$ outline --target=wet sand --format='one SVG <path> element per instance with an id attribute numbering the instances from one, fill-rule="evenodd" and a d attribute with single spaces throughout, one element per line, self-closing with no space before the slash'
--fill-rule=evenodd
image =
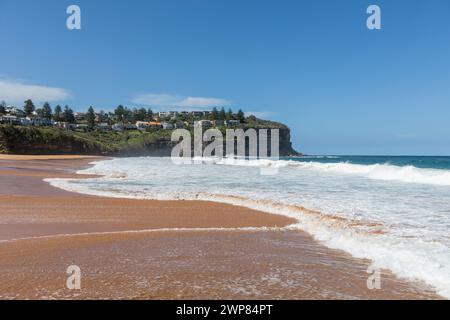
<path id="1" fill-rule="evenodd" d="M 439 297 L 422 285 L 400 280 L 383 270 L 380 290 L 369 290 L 366 286 L 368 261 L 356 259 L 340 251 L 329 249 L 319 244 L 303 232 L 281 229 L 295 221 L 285 217 L 256 211 L 241 207 L 202 201 L 165 201 L 114 199 L 77 194 L 54 188 L 41 179 L 49 177 L 86 177 L 76 175 L 75 171 L 88 166 L 97 157 L 49 156 L 0 156 L 0 299 L 220 299 L 435 299 Z M 66 289 L 66 268 L 71 264 L 79 265 L 82 273 L 82 290 Z M 258 229 L 236 229 L 253 227 Z"/>

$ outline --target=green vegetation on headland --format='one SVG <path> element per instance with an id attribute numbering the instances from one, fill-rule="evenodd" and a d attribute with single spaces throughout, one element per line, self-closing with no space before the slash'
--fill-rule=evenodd
<path id="1" fill-rule="evenodd" d="M 185 112 L 164 112 L 154 113 L 149 109 L 130 109 L 120 106 L 110 113 L 101 112 L 97 113 L 91 106 L 87 113 L 75 113 L 67 106 L 63 109 L 57 105 L 53 111 L 49 104 L 45 103 L 38 113 L 31 100 L 27 100 L 22 110 L 11 106 L 7 107 L 4 103 L 0 104 L 0 153 L 27 154 L 78 154 L 124 156 L 138 156 L 145 155 L 164 156 L 169 155 L 176 142 L 171 141 L 171 135 L 174 129 L 183 128 L 192 132 L 195 124 L 200 124 L 204 129 L 212 127 L 219 129 L 224 134 L 226 129 L 279 129 L 280 135 L 280 156 L 298 154 L 291 147 L 289 128 L 280 123 L 259 119 L 253 116 L 246 117 L 240 109 L 237 114 L 231 111 L 219 110 L 215 108 L 211 111 Z"/>
<path id="2" fill-rule="evenodd" d="M 0 153 L 27 154 L 80 154 L 103 155 L 156 155 L 161 151 L 172 146 L 170 139 L 172 130 L 156 130 L 152 132 L 134 130 L 134 131 L 115 132 L 113 131 L 109 132 L 93 131 L 89 132 L 73 131 L 50 127 L 30 127 L 7 125 L 0 125 Z"/>

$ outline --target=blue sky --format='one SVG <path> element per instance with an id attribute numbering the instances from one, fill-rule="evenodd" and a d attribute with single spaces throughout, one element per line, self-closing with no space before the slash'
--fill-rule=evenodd
<path id="1" fill-rule="evenodd" d="M 131 107 L 149 103 L 156 109 L 165 109 L 169 105 L 190 109 L 208 108 L 209 104 L 224 104 L 286 123 L 291 127 L 294 146 L 299 150 L 311 154 L 450 154 L 450 2 L 446 0 L 418 1 L 382 1 L 344 0 L 340 1 L 196 0 L 64 1 L 0 0 L 0 99 L 20 106 L 25 95 L 32 95 L 38 100 L 50 100 L 52 105 L 58 103 L 71 105 L 78 111 L 92 105 L 98 109 L 110 110 L 120 103 Z M 75 3 L 81 7 L 82 30 L 69 31 L 66 27 L 66 7 Z M 380 5 L 382 13 L 382 30 L 366 29 L 366 9 L 370 3 Z"/>

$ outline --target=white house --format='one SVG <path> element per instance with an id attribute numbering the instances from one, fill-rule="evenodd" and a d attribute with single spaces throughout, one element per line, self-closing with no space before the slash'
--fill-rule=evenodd
<path id="1" fill-rule="evenodd" d="M 24 117 L 26 115 L 24 111 L 20 109 L 13 106 L 7 106 L 5 109 L 7 114 L 19 117 Z"/>

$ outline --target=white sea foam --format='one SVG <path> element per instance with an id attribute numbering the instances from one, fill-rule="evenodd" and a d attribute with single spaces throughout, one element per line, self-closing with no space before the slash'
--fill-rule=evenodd
<path id="1" fill-rule="evenodd" d="M 450 171 L 438 169 L 429 169 L 419 168 L 412 166 L 398 166 L 386 164 L 361 165 L 344 162 L 336 163 L 303 162 L 305 163 L 291 161 L 290 165 L 305 169 L 310 169 L 328 172 L 347 174 L 360 175 L 372 179 L 392 181 L 397 181 L 409 183 L 417 183 L 437 185 L 450 186 Z"/>
<path id="2" fill-rule="evenodd" d="M 369 165 L 360 165 L 345 163 L 326 164 L 317 162 L 278 161 L 266 160 L 204 159 L 203 165 L 174 165 L 169 158 L 142 158 L 115 159 L 99 162 L 82 173 L 105 175 L 96 179 L 46 179 L 53 185 L 67 190 L 102 196 L 168 200 L 173 199 L 192 199 L 209 200 L 243 206 L 295 218 L 299 222 L 289 228 L 305 230 L 329 247 L 344 250 L 356 257 L 371 259 L 376 266 L 389 269 L 401 277 L 423 281 L 435 287 L 440 295 L 450 298 L 450 204 L 449 171 L 395 166 L 387 164 Z M 262 166 L 277 166 L 280 170 L 276 176 L 260 176 L 258 168 Z M 313 210 L 304 210 L 302 206 Z"/>

